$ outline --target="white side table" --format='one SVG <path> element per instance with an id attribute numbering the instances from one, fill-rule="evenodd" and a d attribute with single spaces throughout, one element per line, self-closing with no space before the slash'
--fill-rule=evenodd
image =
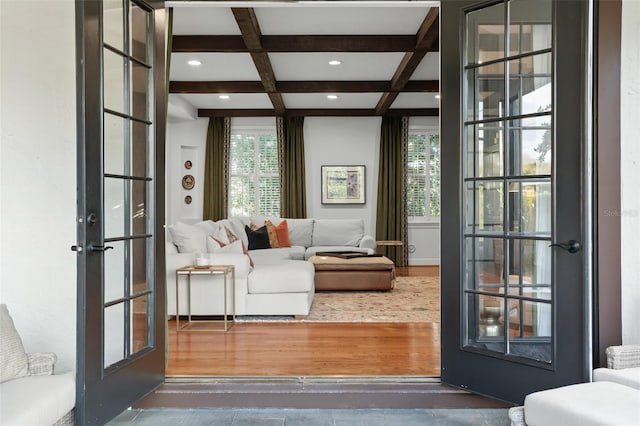
<path id="1" fill-rule="evenodd" d="M 180 268 L 176 270 L 176 323 L 177 331 L 219 331 L 226 332 L 235 324 L 235 267 L 232 265 L 215 265 L 197 266 L 193 265 Z M 191 277 L 194 275 L 208 275 L 211 277 L 218 275 L 223 275 L 223 290 L 224 314 L 222 320 L 192 320 L 191 309 Z M 185 324 L 180 325 L 179 296 L 179 276 L 187 276 L 187 320 Z M 211 328 L 191 327 L 199 323 L 219 323 L 223 324 L 223 328 Z M 227 296 L 229 289 L 229 283 L 231 283 L 230 289 L 232 296 L 231 310 L 232 320 L 228 319 L 228 311 Z M 232 278 L 229 280 L 229 274 Z"/>

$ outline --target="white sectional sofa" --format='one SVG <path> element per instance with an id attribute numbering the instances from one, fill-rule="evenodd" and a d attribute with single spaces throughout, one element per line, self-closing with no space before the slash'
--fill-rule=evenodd
<path id="1" fill-rule="evenodd" d="M 305 316 L 309 313 L 315 292 L 314 283 L 314 267 L 306 260 L 319 251 L 360 251 L 372 253 L 375 248 L 375 240 L 364 233 L 364 222 L 359 219 L 289 219 L 256 216 L 225 219 L 217 222 L 205 221 L 193 224 L 177 223 L 169 227 L 166 258 L 168 315 L 176 315 L 176 269 L 195 264 L 197 254 L 208 252 L 211 264 L 231 264 L 235 266 L 236 279 L 235 306 L 235 315 L 282 315 Z M 225 247 L 219 250 L 210 238 L 224 226 L 241 240 L 245 247 L 251 247 L 244 227 L 252 224 L 262 226 L 268 219 L 276 226 L 286 219 L 291 247 L 249 250 L 247 254 L 225 252 Z M 194 276 L 192 280 L 191 315 L 222 315 L 224 311 L 220 277 Z M 179 313 L 184 316 L 187 312 L 187 295 L 186 280 L 183 276 L 179 282 Z M 228 294 L 228 305 L 232 304 L 232 295 Z"/>
<path id="2" fill-rule="evenodd" d="M 75 390 L 75 372 L 70 372 L 59 374 L 54 374 L 54 368 L 57 358 L 54 353 L 26 353 L 21 339 L 5 304 L 0 304 L 0 425 L 54 425 L 58 426 L 74 424 Z"/>

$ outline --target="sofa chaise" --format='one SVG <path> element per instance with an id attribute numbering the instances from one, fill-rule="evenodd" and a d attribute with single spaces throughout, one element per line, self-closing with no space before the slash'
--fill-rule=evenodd
<path id="1" fill-rule="evenodd" d="M 375 250 L 375 240 L 364 233 L 364 222 L 360 219 L 288 219 L 272 217 L 254 216 L 224 219 L 216 222 L 204 221 L 193 224 L 178 223 L 169 227 L 166 258 L 167 270 L 167 298 L 169 315 L 187 315 L 187 295 L 186 282 L 180 280 L 178 285 L 180 306 L 176 309 L 176 269 L 195 264 L 198 254 L 208 253 L 210 264 L 230 264 L 235 266 L 236 281 L 235 288 L 235 315 L 290 315 L 303 317 L 308 315 L 315 294 L 313 265 L 307 260 L 318 251 L 356 251 L 371 253 Z M 192 280 L 191 315 L 222 315 L 224 311 L 221 287 L 222 277 L 194 276 Z M 247 229 L 253 225 L 260 228 L 268 221 L 279 229 L 285 225 L 289 242 L 288 246 L 253 249 Z M 224 231 L 239 239 L 246 250 L 245 254 L 238 249 L 226 250 L 238 243 L 234 242 L 225 247 L 218 246 L 221 242 L 216 237 Z M 231 305 L 233 298 L 229 293 L 227 303 Z"/>
<path id="2" fill-rule="evenodd" d="M 512 426 L 561 425 L 640 425 L 640 345 L 610 346 L 606 349 L 607 360 L 607 368 L 598 368 L 593 371 L 593 382 L 575 384 L 532 393 L 525 398 L 524 406 L 510 408 L 509 415 Z"/>

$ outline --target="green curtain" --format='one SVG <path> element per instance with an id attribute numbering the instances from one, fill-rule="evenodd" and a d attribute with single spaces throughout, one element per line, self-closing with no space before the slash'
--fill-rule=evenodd
<path id="1" fill-rule="evenodd" d="M 281 216 L 287 218 L 306 218 L 307 214 L 306 205 L 305 155 L 304 154 L 304 136 L 303 132 L 304 122 L 304 117 L 288 117 L 278 119 L 278 136 L 280 159 L 281 191 Z"/>
<path id="2" fill-rule="evenodd" d="M 382 117 L 380 146 L 376 225 L 376 239 L 380 241 L 390 240 L 403 242 L 401 246 L 382 246 L 377 249 L 395 262 L 396 266 L 407 266 L 407 238 L 408 232 L 407 225 L 406 202 L 406 148 L 408 121 L 402 117 Z"/>
<path id="3" fill-rule="evenodd" d="M 229 143 L 229 119 L 222 117 L 212 117 L 209 122 L 207 134 L 205 157 L 204 193 L 203 220 L 220 220 L 228 217 L 228 205 L 227 201 L 228 181 Z"/>

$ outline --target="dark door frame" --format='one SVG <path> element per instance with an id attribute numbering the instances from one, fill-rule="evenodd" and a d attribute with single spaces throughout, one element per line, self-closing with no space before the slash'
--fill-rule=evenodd
<path id="1" fill-rule="evenodd" d="M 596 253 L 595 275 L 594 332 L 595 337 L 593 351 L 594 367 L 606 366 L 606 357 L 604 353 L 607 346 L 622 344 L 621 289 L 621 217 L 620 122 L 621 17 L 622 11 L 622 0 L 601 0 L 597 2 L 596 37 L 596 68 L 595 73 L 596 121 L 595 125 L 596 147 L 596 191 L 594 216 Z"/>
<path id="2" fill-rule="evenodd" d="M 593 352 L 594 366 L 601 366 L 607 362 L 603 350 L 610 345 L 621 344 L 621 286 L 620 251 L 621 243 L 620 220 L 621 203 L 620 194 L 620 91 L 612 89 L 620 88 L 621 43 L 621 0 L 598 0 L 596 10 L 596 65 L 595 83 L 596 106 L 595 138 L 596 148 L 596 189 L 594 223 L 595 267 L 595 283 L 593 308 L 594 318 L 594 343 Z"/>

